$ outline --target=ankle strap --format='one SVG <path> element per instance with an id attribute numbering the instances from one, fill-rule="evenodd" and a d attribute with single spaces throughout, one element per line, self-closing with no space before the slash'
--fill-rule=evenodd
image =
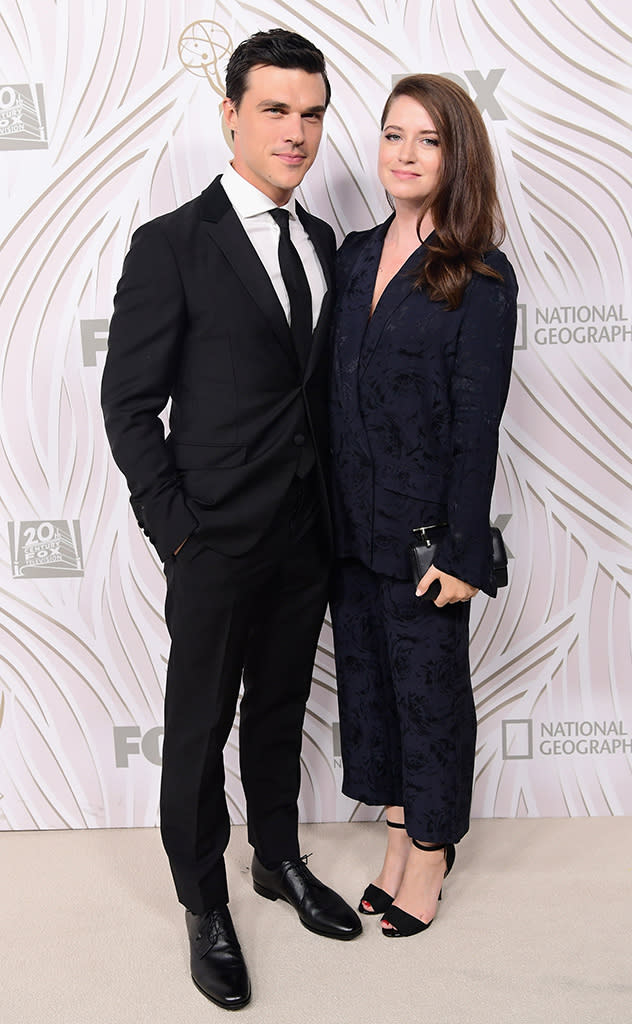
<path id="1" fill-rule="evenodd" d="M 403 823 L 393 822 L 387 819 L 386 820 L 387 827 L 401 829 L 405 829 L 406 827 L 405 823 Z"/>
<path id="2" fill-rule="evenodd" d="M 412 843 L 414 847 L 422 851 L 429 852 L 434 852 L 446 849 L 446 844 L 423 844 L 413 838 Z"/>

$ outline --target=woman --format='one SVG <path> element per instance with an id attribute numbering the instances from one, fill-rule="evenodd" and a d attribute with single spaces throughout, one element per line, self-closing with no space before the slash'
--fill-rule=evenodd
<path id="1" fill-rule="evenodd" d="M 509 384 L 515 327 L 517 286 L 511 265 L 497 246 L 505 233 L 495 186 L 494 162 L 486 129 L 476 106 L 458 85 L 436 75 L 411 75 L 399 81 L 385 104 L 377 168 L 394 213 L 382 226 L 348 236 L 339 251 L 331 416 L 334 463 L 333 488 L 337 559 L 331 603 L 336 654 L 345 794 L 371 805 L 387 805 L 387 847 L 381 872 L 365 891 L 359 909 L 366 914 L 382 914 L 383 935 L 396 938 L 425 930 L 434 919 L 443 879 L 453 865 L 456 845 L 469 828 L 476 728 L 468 655 L 469 602 L 479 589 L 495 597 L 489 519 L 501 417 Z M 408 551 L 416 527 L 448 523 L 431 567 L 420 581 L 411 584 Z M 434 601 L 421 599 L 435 579 L 441 590 Z"/>

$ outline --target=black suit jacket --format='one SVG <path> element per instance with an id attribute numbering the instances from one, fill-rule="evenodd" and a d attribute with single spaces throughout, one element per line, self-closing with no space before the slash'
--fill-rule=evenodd
<path id="1" fill-rule="evenodd" d="M 492 595 L 497 591 L 493 580 L 489 517 L 497 457 L 499 425 L 509 386 L 516 321 L 517 284 L 511 265 L 499 249 L 487 253 L 484 259 L 504 276 L 502 281 L 474 274 L 459 308 L 451 312 L 413 287 L 412 273 L 422 254 L 421 247 L 390 282 L 369 320 L 370 308 L 383 241 L 390 220 L 376 228 L 348 236 L 339 252 L 332 374 L 331 420 L 334 461 L 334 521 L 338 553 L 358 557 L 377 572 L 405 580 L 410 574 L 407 551 L 414 527 L 448 521 L 450 530 L 435 559 L 436 567 Z"/>
<path id="2" fill-rule="evenodd" d="M 295 473 L 305 444 L 313 443 L 320 472 L 327 451 L 327 338 L 333 294 L 334 233 L 328 225 L 297 207 L 298 214 L 319 256 L 328 286 L 306 364 L 302 366 L 283 310 L 268 276 L 217 178 L 198 198 L 136 230 L 117 290 L 102 385 L 102 402 L 107 433 L 115 460 L 126 476 L 136 517 L 164 560 L 196 528 L 214 549 L 231 556 L 247 552 L 269 527 Z M 171 398 L 167 438 L 159 415 Z"/>

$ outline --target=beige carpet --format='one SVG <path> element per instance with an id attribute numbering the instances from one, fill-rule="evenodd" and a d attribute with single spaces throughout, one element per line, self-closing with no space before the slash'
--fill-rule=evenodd
<path id="1" fill-rule="evenodd" d="M 235 1020 L 260 1024 L 381 1024 L 385 1022 L 431 1024 L 630 1024 L 632 1020 L 632 819 L 476 821 L 458 850 L 456 865 L 444 888 L 444 898 L 432 929 L 417 937 L 388 941 L 379 934 L 378 919 L 366 919 L 364 934 L 350 944 L 326 940 L 304 930 L 289 906 L 264 900 L 252 892 L 249 871 L 250 853 L 243 828 L 234 828 L 229 854 L 231 909 L 251 973 L 254 994 L 250 1006 L 232 1015 L 213 1006 L 195 990 L 188 976 L 188 950 L 182 909 L 176 904 L 158 833 L 154 829 L 0 834 L 2 901 L 0 961 L 0 1022 L 9 1024 L 183 1024 Z M 302 826 L 303 851 L 314 853 L 309 866 L 354 903 L 380 862 L 384 826 L 370 824 Z"/>

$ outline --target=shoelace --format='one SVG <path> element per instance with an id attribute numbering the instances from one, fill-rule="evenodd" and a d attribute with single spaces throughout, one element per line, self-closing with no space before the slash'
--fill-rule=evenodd
<path id="1" fill-rule="evenodd" d="M 216 942 L 219 934 L 219 927 L 216 913 L 212 912 L 206 917 L 205 924 L 206 927 L 202 927 L 198 933 L 197 938 L 199 940 L 207 939 L 211 946 Z"/>
<path id="2" fill-rule="evenodd" d="M 324 884 L 312 874 L 307 865 L 308 859 L 312 856 L 312 852 L 301 856 L 295 863 L 295 868 L 296 870 L 307 884 L 312 887 L 325 888 Z"/>

